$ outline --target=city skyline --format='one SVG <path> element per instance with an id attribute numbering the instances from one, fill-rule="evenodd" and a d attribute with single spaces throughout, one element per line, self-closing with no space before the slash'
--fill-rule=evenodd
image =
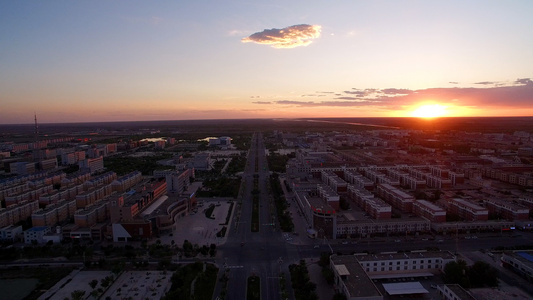
<path id="1" fill-rule="evenodd" d="M 57 2 L 5 1 L 0 3 L 0 91 L 0 124 L 32 123 L 35 112 L 42 123 L 255 118 L 353 117 L 533 116 L 532 49 L 533 22 L 528 14 L 533 6 L 529 1 L 500 2 L 496 1 L 396 2 L 391 1 L 322 3 L 317 1 L 285 3 L 280 1 L 260 3 L 242 1 L 189 3 L 161 2 L 156 6 L 140 2 Z"/>

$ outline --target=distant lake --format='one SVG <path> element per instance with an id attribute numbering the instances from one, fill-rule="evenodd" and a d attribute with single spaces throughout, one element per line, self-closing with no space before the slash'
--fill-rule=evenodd
<path id="1" fill-rule="evenodd" d="M 160 137 L 158 138 L 147 138 L 140 140 L 143 141 L 153 142 L 162 141 L 166 141 L 167 138 L 165 137 Z"/>
<path id="2" fill-rule="evenodd" d="M 207 138 L 199 139 L 196 141 L 203 142 L 201 141 L 209 142 L 210 139 L 217 139 L 217 137 L 205 137 Z"/>

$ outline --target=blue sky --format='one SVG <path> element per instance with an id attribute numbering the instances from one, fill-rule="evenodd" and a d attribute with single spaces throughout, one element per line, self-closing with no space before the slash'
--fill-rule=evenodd
<path id="1" fill-rule="evenodd" d="M 533 115 L 533 85 L 530 79 L 533 68 L 533 2 L 529 1 L 287 1 L 157 1 L 0 1 L 0 123 L 31 123 L 35 111 L 43 122 L 58 122 L 291 117 L 348 117 L 409 116 L 418 106 L 438 103 L 448 116 Z M 307 45 L 288 48 L 270 43 L 274 38 L 305 41 Z"/>

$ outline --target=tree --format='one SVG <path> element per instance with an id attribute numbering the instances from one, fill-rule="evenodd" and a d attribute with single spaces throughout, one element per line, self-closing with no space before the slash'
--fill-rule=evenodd
<path id="1" fill-rule="evenodd" d="M 98 280 L 96 279 L 91 280 L 89 283 L 88 283 L 91 288 L 94 289 L 95 289 L 98 284 Z"/>
<path id="2" fill-rule="evenodd" d="M 72 300 L 82 300 L 84 295 L 85 295 L 86 292 L 82 290 L 73 290 L 75 291 L 71 292 L 71 296 Z"/>
<path id="3" fill-rule="evenodd" d="M 337 293 L 333 296 L 332 300 L 345 300 L 347 299 L 345 295 L 341 293 Z"/>
<path id="4" fill-rule="evenodd" d="M 468 270 L 468 276 L 472 287 L 482 287 L 486 285 L 490 287 L 494 287 L 498 286 L 498 271 L 487 263 L 480 261 L 476 261 Z"/>
<path id="5" fill-rule="evenodd" d="M 444 272 L 444 279 L 445 283 L 452 284 L 458 284 L 465 288 L 470 288 L 470 283 L 466 273 L 467 269 L 467 263 L 463 260 L 459 260 L 457 261 L 452 261 L 445 265 Z"/>

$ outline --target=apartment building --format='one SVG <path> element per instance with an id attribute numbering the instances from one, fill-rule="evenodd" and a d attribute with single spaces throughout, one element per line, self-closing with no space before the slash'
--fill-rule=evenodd
<path id="1" fill-rule="evenodd" d="M 420 219 L 410 219 L 406 220 L 400 219 L 383 219 L 378 221 L 374 220 L 352 220 L 341 217 L 337 217 L 335 224 L 336 232 L 336 238 L 348 236 L 355 237 L 364 237 L 376 234 L 413 234 L 417 232 L 429 232 L 431 229 L 431 224 L 428 220 Z"/>
<path id="2" fill-rule="evenodd" d="M 98 156 L 100 157 L 92 158 L 88 158 L 84 160 L 78 162 L 80 169 L 86 169 L 93 173 L 100 171 L 104 169 L 104 161 L 103 156 Z"/>
<path id="3" fill-rule="evenodd" d="M 413 204 L 413 213 L 418 216 L 426 219 L 432 222 L 446 222 L 446 210 L 428 201 L 424 200 L 415 200 Z"/>
<path id="4" fill-rule="evenodd" d="M 317 192 L 319 197 L 335 210 L 339 210 L 339 205 L 340 197 L 335 190 L 330 187 L 330 186 L 322 184 L 318 184 L 317 187 Z"/>
<path id="5" fill-rule="evenodd" d="M 99 223 L 106 222 L 109 217 L 108 211 L 110 206 L 110 202 L 104 200 L 87 207 L 83 209 L 79 209 L 75 211 L 74 216 L 74 224 L 80 227 L 90 227 Z"/>
<path id="6" fill-rule="evenodd" d="M 350 184 L 355 186 L 356 187 L 369 190 L 373 190 L 374 186 L 374 182 L 361 174 L 351 170 L 344 170 L 344 179 Z"/>
<path id="7" fill-rule="evenodd" d="M 415 200 L 415 198 L 402 190 L 391 185 L 387 184 L 380 184 L 377 188 L 377 195 L 383 199 L 386 202 L 403 212 L 408 213 L 412 211 L 412 207 Z"/>
<path id="8" fill-rule="evenodd" d="M 512 270 L 516 273 L 527 279 L 529 282 L 533 281 L 533 251 L 521 250 L 519 251 L 507 251 L 502 254 L 501 261 L 503 266 Z"/>
<path id="9" fill-rule="evenodd" d="M 368 276 L 356 257 L 352 255 L 342 256 L 332 255 L 330 258 L 330 266 L 334 273 L 334 286 L 335 292 L 344 294 L 348 300 L 382 300 L 384 297 L 374 283 Z"/>
<path id="10" fill-rule="evenodd" d="M 44 209 L 41 209 L 33 212 L 31 216 L 33 226 L 54 226 L 60 223 L 68 221 L 74 214 L 76 207 L 76 201 L 74 200 L 68 201 L 64 200 L 57 203 L 49 205 Z"/>
<path id="11" fill-rule="evenodd" d="M 446 251 L 414 251 L 407 253 L 392 253 L 370 254 L 360 254 L 354 255 L 357 259 L 370 278 L 374 279 L 397 278 L 406 275 L 413 277 L 431 276 L 442 273 L 446 264 L 456 260 L 455 256 Z"/>
<path id="12" fill-rule="evenodd" d="M 142 181 L 142 173 L 139 171 L 135 171 L 118 178 L 112 182 L 113 191 L 122 192 L 129 190 L 129 189 L 137 184 Z"/>
<path id="13" fill-rule="evenodd" d="M 449 199 L 447 205 L 448 203 L 447 211 L 452 214 L 454 214 L 460 217 L 465 220 L 472 221 L 484 221 L 488 220 L 488 209 L 485 208 L 473 203 L 463 199 L 457 198 Z"/>
<path id="14" fill-rule="evenodd" d="M 521 205 L 513 203 L 509 201 L 494 198 L 490 198 L 483 201 L 490 214 L 495 214 L 499 216 L 504 219 L 511 220 L 525 220 L 529 218 L 530 209 Z"/>
<path id="15" fill-rule="evenodd" d="M 321 175 L 322 182 L 338 193 L 342 193 L 347 191 L 347 186 L 348 184 L 336 174 L 334 172 L 330 171 L 323 171 L 322 170 Z"/>
<path id="16" fill-rule="evenodd" d="M 6 208 L 0 208 L 0 227 L 4 227 L 15 224 L 26 219 L 31 216 L 33 212 L 39 209 L 39 205 L 38 201 L 24 201 Z"/>

